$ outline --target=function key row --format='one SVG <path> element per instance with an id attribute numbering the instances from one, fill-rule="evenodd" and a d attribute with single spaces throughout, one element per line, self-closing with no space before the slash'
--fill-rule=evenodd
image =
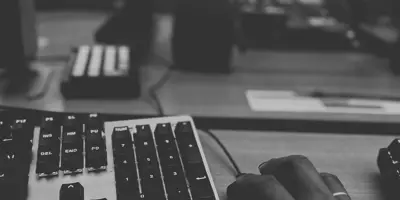
<path id="1" fill-rule="evenodd" d="M 105 170 L 107 165 L 106 151 L 103 127 L 103 122 L 97 114 L 90 114 L 85 124 L 80 123 L 74 115 L 66 115 L 61 126 L 57 125 L 55 118 L 51 116 L 47 116 L 43 117 L 40 128 L 36 172 L 40 178 L 42 177 L 58 175 L 59 170 L 62 170 L 66 174 L 82 173 L 84 166 L 84 151 L 85 153 L 86 164 L 85 166 L 89 172 L 101 170 Z"/>
<path id="2" fill-rule="evenodd" d="M 191 195 L 193 199 L 214 199 L 214 195 L 196 139 L 190 122 L 181 122 L 176 125 L 174 132 L 170 123 L 157 124 L 153 132 L 150 125 L 144 125 L 136 126 L 136 132 L 132 134 L 128 127 L 115 127 L 112 136 L 112 140 L 116 181 L 116 185 L 118 200 L 122 200 L 134 198 L 151 199 L 176 199 L 189 200 Z M 120 164 L 125 162 L 125 165 Z"/>

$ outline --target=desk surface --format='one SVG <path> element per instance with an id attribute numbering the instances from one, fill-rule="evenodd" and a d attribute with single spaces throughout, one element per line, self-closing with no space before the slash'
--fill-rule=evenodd
<path id="1" fill-rule="evenodd" d="M 390 143 L 393 137 L 383 136 L 345 135 L 329 134 L 330 135 L 311 134 L 286 133 L 282 132 L 246 132 L 224 131 L 214 131 L 217 135 L 227 147 L 237 161 L 243 172 L 258 173 L 257 168 L 259 164 L 272 158 L 294 154 L 307 156 L 314 164 L 320 172 L 329 172 L 337 175 L 341 180 L 347 189 L 353 200 L 384 200 L 381 192 L 379 182 L 379 171 L 376 163 L 377 153 L 379 148 L 386 146 Z M 233 170 L 227 159 L 219 147 L 205 134 L 200 134 L 206 157 L 210 164 L 211 170 L 219 193 L 224 199 L 227 186 L 234 181 Z"/>

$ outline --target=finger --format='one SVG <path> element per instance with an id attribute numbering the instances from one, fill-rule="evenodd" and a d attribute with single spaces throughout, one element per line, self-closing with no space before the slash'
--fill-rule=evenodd
<path id="1" fill-rule="evenodd" d="M 247 200 L 250 196 L 252 200 L 295 200 L 289 193 L 273 176 L 267 175 L 261 175 L 247 174 L 240 177 L 233 183 L 228 186 L 227 191 L 228 200 Z"/>
<path id="2" fill-rule="evenodd" d="M 329 173 L 320 173 L 321 177 L 336 199 L 337 200 L 351 200 L 350 196 L 348 194 L 344 186 L 337 176 L 334 175 Z"/>
<path id="3" fill-rule="evenodd" d="M 273 175 L 286 189 L 295 199 L 300 200 L 334 200 L 333 196 L 329 189 L 325 184 L 320 175 L 314 166 L 308 158 L 304 156 L 296 155 L 285 157 L 282 158 L 273 159 L 260 165 L 259 167 L 260 173 L 266 175 Z"/>

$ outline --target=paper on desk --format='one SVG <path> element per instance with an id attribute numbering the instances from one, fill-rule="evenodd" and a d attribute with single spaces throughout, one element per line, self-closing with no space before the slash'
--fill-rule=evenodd
<path id="1" fill-rule="evenodd" d="M 333 113 L 356 114 L 369 114 L 392 115 L 396 115 L 400 114 L 400 102 L 394 101 L 369 100 L 359 99 L 323 99 L 301 96 L 294 91 L 274 90 L 248 90 L 246 93 L 247 100 L 251 109 L 256 112 L 288 112 Z"/>
<path id="2" fill-rule="evenodd" d="M 265 111 L 288 112 L 322 112 L 326 109 L 322 102 L 317 99 L 310 98 L 306 97 L 297 97 L 293 91 L 264 91 L 250 90 L 246 92 L 247 98 L 250 106 L 253 111 Z"/>

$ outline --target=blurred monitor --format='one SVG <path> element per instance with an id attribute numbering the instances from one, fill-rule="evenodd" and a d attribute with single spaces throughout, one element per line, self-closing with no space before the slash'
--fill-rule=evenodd
<path id="1" fill-rule="evenodd" d="M 27 66 L 27 62 L 33 59 L 35 59 L 37 50 L 37 34 L 36 29 L 35 8 L 33 0 L 7 0 L 1 2 L 0 5 L 4 10 L 2 13 L 2 33 L 0 39 L 0 68 L 10 71 L 18 71 L 23 72 Z"/>

